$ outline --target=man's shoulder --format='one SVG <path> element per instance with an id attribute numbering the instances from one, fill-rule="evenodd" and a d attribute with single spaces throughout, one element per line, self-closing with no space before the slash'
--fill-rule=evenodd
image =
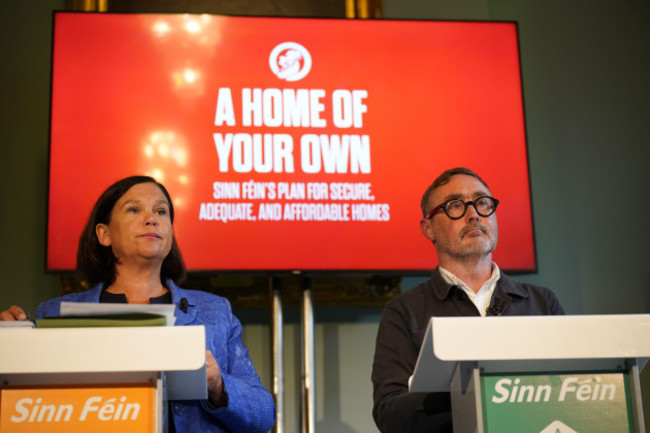
<path id="1" fill-rule="evenodd" d="M 427 314 L 430 315 L 439 309 L 440 300 L 436 290 L 434 279 L 430 278 L 405 291 L 398 295 L 386 304 L 386 309 L 398 311 L 402 314 L 413 315 Z"/>
<path id="2" fill-rule="evenodd" d="M 514 279 L 505 273 L 501 272 L 499 283 L 504 290 L 510 294 L 514 294 L 522 296 L 528 296 L 534 293 L 546 294 L 554 296 L 554 294 L 552 290 L 546 287 L 532 283 L 519 281 Z"/>
<path id="3" fill-rule="evenodd" d="M 513 299 L 513 314 L 564 314 L 563 308 L 554 292 L 550 289 L 546 287 L 531 283 L 517 281 L 502 272 L 498 286 Z"/>

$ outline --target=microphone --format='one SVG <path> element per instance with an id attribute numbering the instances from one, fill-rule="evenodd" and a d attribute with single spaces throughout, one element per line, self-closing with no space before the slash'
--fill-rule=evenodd
<path id="1" fill-rule="evenodd" d="M 507 307 L 507 302 L 504 298 L 496 296 L 494 300 L 493 305 L 489 306 L 487 310 L 489 312 L 496 316 L 498 316 L 502 315 Z"/>
<path id="2" fill-rule="evenodd" d="M 187 298 L 181 298 L 180 303 L 180 309 L 183 313 L 187 313 L 188 306 L 188 302 Z"/>

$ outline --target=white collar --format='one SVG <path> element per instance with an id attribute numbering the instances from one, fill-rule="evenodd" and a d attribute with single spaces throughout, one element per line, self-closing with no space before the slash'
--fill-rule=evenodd
<path id="1" fill-rule="evenodd" d="M 468 297 L 476 306 L 481 315 L 485 316 L 491 300 L 496 284 L 500 277 L 500 270 L 494 261 L 491 266 L 491 275 L 489 279 L 484 282 L 478 292 L 474 292 L 470 287 L 454 274 L 444 268 L 439 266 L 441 276 L 445 282 L 459 287 L 466 293 Z"/>

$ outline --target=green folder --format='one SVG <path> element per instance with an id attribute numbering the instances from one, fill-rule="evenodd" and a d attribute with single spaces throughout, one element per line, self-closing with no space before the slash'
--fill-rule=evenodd
<path id="1" fill-rule="evenodd" d="M 123 327 L 146 326 L 166 326 L 166 316 L 146 313 L 127 313 L 125 314 L 93 315 L 48 317 L 36 320 L 36 328 L 55 328 L 78 327 Z"/>

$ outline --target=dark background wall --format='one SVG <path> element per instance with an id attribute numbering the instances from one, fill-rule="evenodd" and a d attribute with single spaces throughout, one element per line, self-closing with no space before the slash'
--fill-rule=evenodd
<path id="1" fill-rule="evenodd" d="M 532 191 L 539 273 L 516 277 L 553 288 L 569 314 L 615 314 L 650 313 L 649 268 L 650 231 L 646 221 L 649 212 L 650 126 L 650 2 L 644 0 L 605 1 L 601 0 L 542 1 L 530 0 L 383 0 L 385 18 L 466 19 L 518 21 L 519 26 Z M 43 272 L 47 176 L 51 11 L 65 9 L 65 0 L 40 0 L 36 2 L 2 2 L 0 6 L 0 170 L 0 273 L 4 279 L 0 291 L 0 310 L 16 303 L 32 311 L 39 302 L 58 293 L 59 278 Z M 316 307 L 316 372 L 317 421 L 319 432 L 376 432 L 370 416 L 371 389 L 369 379 L 375 333 L 381 310 L 377 308 Z M 300 395 L 297 314 L 289 310 L 285 327 L 286 423 L 288 431 L 297 431 Z M 243 310 L 238 312 L 245 325 L 245 339 L 266 386 L 271 386 L 267 314 L 264 310 Z M 407 277 L 402 281 L 405 291 L 421 280 Z M 646 419 L 650 419 L 650 392 L 646 391 Z M 650 389 L 650 372 L 641 375 L 646 390 Z"/>

